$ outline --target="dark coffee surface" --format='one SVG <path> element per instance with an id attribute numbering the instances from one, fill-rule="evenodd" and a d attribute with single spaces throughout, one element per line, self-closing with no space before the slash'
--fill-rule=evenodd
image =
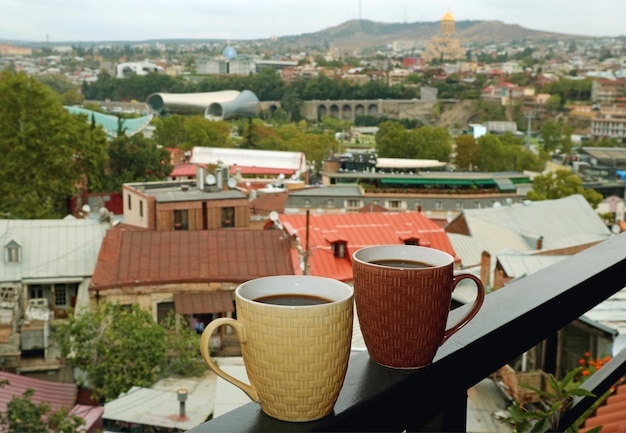
<path id="1" fill-rule="evenodd" d="M 332 300 L 312 295 L 294 294 L 277 294 L 275 295 L 265 296 L 254 299 L 255 302 L 277 305 L 288 306 L 304 306 L 324 304 L 332 302 Z"/>
<path id="2" fill-rule="evenodd" d="M 434 267 L 434 265 L 427 263 L 418 261 L 397 259 L 382 259 L 369 262 L 372 264 L 390 267 L 403 268 L 413 269 L 428 268 Z"/>

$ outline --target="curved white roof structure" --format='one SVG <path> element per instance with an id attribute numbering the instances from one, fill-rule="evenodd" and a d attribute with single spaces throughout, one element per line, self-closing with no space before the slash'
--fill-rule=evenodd
<path id="1" fill-rule="evenodd" d="M 202 147 L 194 147 L 192 150 L 191 164 L 216 164 L 221 163 L 230 166 L 235 166 L 256 167 L 270 169 L 283 169 L 290 172 L 295 172 L 304 173 L 306 170 L 306 158 L 303 152 L 274 151 L 266 150 Z"/>

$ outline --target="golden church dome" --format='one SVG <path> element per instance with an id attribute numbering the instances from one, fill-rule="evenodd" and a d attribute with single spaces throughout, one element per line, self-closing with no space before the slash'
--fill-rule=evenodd
<path id="1" fill-rule="evenodd" d="M 440 21 L 450 21 L 454 22 L 455 20 L 451 13 L 448 10 Z"/>

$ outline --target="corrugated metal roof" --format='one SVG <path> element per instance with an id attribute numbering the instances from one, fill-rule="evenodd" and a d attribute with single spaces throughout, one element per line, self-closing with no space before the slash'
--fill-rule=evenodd
<path id="1" fill-rule="evenodd" d="M 499 207 L 465 210 L 457 218 L 465 218 L 469 232 L 462 234 L 450 234 L 450 239 L 465 268 L 466 267 L 479 265 L 482 251 L 488 251 L 493 258 L 497 254 L 509 250 L 526 253 L 537 253 L 537 240 L 542 237 L 542 251 L 549 251 L 585 245 L 605 240 L 611 236 L 611 232 L 585 199 L 580 195 L 574 195 L 560 199 L 530 202 Z"/>
<path id="2" fill-rule="evenodd" d="M 213 405 L 215 389 L 215 379 L 212 374 L 201 378 L 164 379 L 150 388 L 133 387 L 126 393 L 122 394 L 119 398 L 104 405 L 104 419 L 168 428 L 174 428 L 186 431 L 206 421 L 213 411 Z M 180 417 L 180 404 L 177 399 L 177 389 L 186 389 L 188 397 L 185 403 L 185 418 Z"/>
<path id="3" fill-rule="evenodd" d="M 326 197 L 337 196 L 344 196 L 354 198 L 363 195 L 362 190 L 357 186 L 321 186 L 319 187 L 307 188 L 295 191 L 291 191 L 288 195 L 293 196 L 306 197 L 313 196 L 315 197 L 320 196 Z"/>
<path id="4" fill-rule="evenodd" d="M 235 310 L 233 305 L 234 297 L 232 293 L 228 291 L 209 291 L 211 292 L 183 293 L 175 293 L 174 298 L 175 310 L 177 314 L 204 314 L 220 312 L 231 312 Z"/>
<path id="5" fill-rule="evenodd" d="M 96 220 L 86 219 L 76 219 L 72 217 L 62 220 L 0 220 L 0 247 L 4 247 L 8 242 L 15 241 L 21 248 L 20 263 L 6 263 L 0 267 L 0 281 L 21 281 L 31 279 L 40 280 L 62 278 L 66 279 L 88 277 L 93 273 L 102 241 L 109 226 Z"/>
<path id="6" fill-rule="evenodd" d="M 310 274 L 334 278 L 344 281 L 352 281 L 353 276 L 352 271 L 351 256 L 353 252 L 362 247 L 373 245 L 394 244 L 404 244 L 404 239 L 411 237 L 419 238 L 420 243 L 429 243 L 431 247 L 447 252 L 456 257 L 454 250 L 444 230 L 437 224 L 419 212 L 377 212 L 373 213 L 314 214 L 309 216 L 309 232 L 308 237 L 310 245 L 308 259 Z M 286 215 L 280 215 L 280 221 L 288 232 L 299 237 L 302 248 L 306 248 L 307 230 L 307 215 Z M 338 258 L 334 256 L 331 243 L 337 239 L 346 240 L 347 249 L 346 258 Z"/>
<path id="7" fill-rule="evenodd" d="M 519 278 L 531 274 L 549 266 L 568 257 L 567 255 L 533 255 L 511 254 L 497 254 L 497 261 L 501 264 L 504 271 L 509 277 Z"/>
<path id="8" fill-rule="evenodd" d="M 272 275 L 295 274 L 291 261 L 290 240 L 281 230 L 233 230 L 229 229 L 202 231 L 142 231 L 113 229 L 108 232 L 103 242 L 91 283 L 90 290 L 96 290 L 118 287 L 190 282 L 241 282 L 260 277 Z"/>
<path id="9" fill-rule="evenodd" d="M 8 404 L 14 396 L 22 397 L 24 392 L 29 389 L 33 389 L 34 393 L 31 400 L 36 403 L 41 403 L 45 402 L 49 404 L 52 412 L 64 408 L 70 410 L 74 407 L 77 395 L 77 386 L 72 383 L 57 382 L 37 379 L 26 376 L 0 371 L 0 380 L 7 380 L 8 384 L 1 388 L 0 397 L 0 413 L 5 413 Z"/>

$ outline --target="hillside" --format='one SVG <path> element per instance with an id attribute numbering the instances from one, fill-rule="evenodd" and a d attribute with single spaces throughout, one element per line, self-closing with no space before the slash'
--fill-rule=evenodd
<path id="1" fill-rule="evenodd" d="M 316 49 L 321 50 L 330 47 L 335 47 L 342 51 L 356 51 L 371 48 L 383 47 L 398 40 L 411 40 L 419 42 L 424 42 L 440 31 L 440 22 L 388 23 L 382 23 L 366 20 L 350 20 L 339 25 L 316 32 L 292 36 L 280 37 L 274 43 L 275 45 L 303 49 Z M 466 21 L 455 22 L 456 37 L 462 40 L 464 44 L 471 43 L 485 44 L 510 42 L 516 40 L 569 40 L 583 37 L 575 35 L 555 33 L 528 29 L 516 24 L 507 24 L 500 21 Z"/>

